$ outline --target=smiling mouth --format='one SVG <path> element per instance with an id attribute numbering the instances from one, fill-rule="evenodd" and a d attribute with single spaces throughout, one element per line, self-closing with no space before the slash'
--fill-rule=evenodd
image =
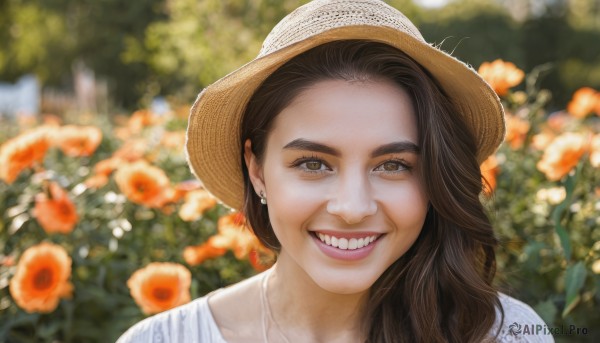
<path id="1" fill-rule="evenodd" d="M 311 232 L 314 236 L 327 245 L 342 250 L 354 250 L 366 247 L 373 243 L 382 235 L 380 234 L 369 235 L 364 237 L 358 238 L 350 238 L 338 237 L 331 235 L 318 232 Z"/>

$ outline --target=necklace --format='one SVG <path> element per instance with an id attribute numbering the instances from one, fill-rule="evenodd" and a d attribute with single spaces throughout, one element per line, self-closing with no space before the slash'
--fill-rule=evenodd
<path id="1" fill-rule="evenodd" d="M 286 343 L 290 343 L 290 342 L 281 329 L 278 324 L 274 319 L 270 311 L 270 307 L 268 301 L 268 292 L 267 294 L 268 286 L 268 281 L 273 269 L 272 267 L 271 269 L 265 272 L 265 275 L 261 281 L 261 296 L 262 318 L 262 325 L 264 341 L 265 343 L 269 343 L 267 332 L 268 334 L 268 330 L 269 322 L 273 323 L 279 334 L 283 339 Z"/>

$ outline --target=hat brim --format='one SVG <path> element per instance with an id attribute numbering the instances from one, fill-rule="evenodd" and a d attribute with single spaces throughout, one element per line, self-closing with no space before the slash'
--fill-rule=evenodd
<path id="1" fill-rule="evenodd" d="M 206 189 L 227 206 L 239 210 L 243 207 L 244 187 L 241 160 L 242 146 L 240 134 L 240 127 L 245 107 L 255 91 L 268 76 L 296 55 L 328 42 L 353 39 L 362 39 L 384 43 L 395 47 L 407 54 L 430 72 L 444 90 L 475 136 L 478 149 L 476 158 L 480 164 L 498 148 L 505 135 L 504 111 L 497 95 L 483 79 L 473 69 L 450 55 L 407 34 L 390 27 L 380 26 L 359 25 L 342 27 L 329 30 L 303 40 L 251 61 L 207 87 L 200 93 L 191 109 L 186 138 L 186 156 L 193 174 L 202 181 Z"/>

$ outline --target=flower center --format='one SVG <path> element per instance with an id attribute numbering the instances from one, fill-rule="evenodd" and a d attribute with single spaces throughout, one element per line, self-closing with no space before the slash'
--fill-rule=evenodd
<path id="1" fill-rule="evenodd" d="M 50 268 L 44 268 L 40 270 L 39 270 L 37 274 L 35 275 L 34 280 L 34 287 L 37 289 L 41 290 L 49 288 L 52 284 L 53 274 Z"/>
<path id="2" fill-rule="evenodd" d="M 147 190 L 147 183 L 144 181 L 137 181 L 135 185 L 135 188 L 137 192 L 144 194 Z"/>
<path id="3" fill-rule="evenodd" d="M 153 295 L 157 300 L 162 301 L 166 301 L 171 299 L 173 295 L 173 293 L 172 289 L 163 287 L 158 287 L 153 290 Z"/>
<path id="4" fill-rule="evenodd" d="M 72 213 L 71 207 L 69 205 L 66 201 L 64 201 L 59 204 L 59 213 L 63 216 L 70 216 Z"/>

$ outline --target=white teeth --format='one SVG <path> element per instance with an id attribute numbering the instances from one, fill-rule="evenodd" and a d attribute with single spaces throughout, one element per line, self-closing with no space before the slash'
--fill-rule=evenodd
<path id="1" fill-rule="evenodd" d="M 352 237 L 349 241 L 348 248 L 349 249 L 353 250 L 357 248 L 358 244 L 358 243 L 357 239 L 353 238 Z"/>
<path id="2" fill-rule="evenodd" d="M 365 243 L 365 240 L 363 238 L 359 238 L 361 239 L 358 239 L 357 246 L 357 248 L 361 248 L 364 247 Z"/>
<path id="3" fill-rule="evenodd" d="M 348 240 L 345 238 L 339 238 L 338 243 L 338 248 L 343 250 L 347 250 L 348 248 Z"/>
<path id="4" fill-rule="evenodd" d="M 338 239 L 335 237 L 331 237 L 331 246 L 336 247 L 337 249 L 338 245 Z"/>
<path id="5" fill-rule="evenodd" d="M 338 248 L 342 250 L 353 250 L 362 248 L 369 245 L 371 243 L 376 239 L 378 235 L 374 235 L 357 239 L 353 238 L 348 239 L 346 238 L 340 238 L 321 233 L 317 233 L 318 238 L 323 242 L 328 245 Z"/>

